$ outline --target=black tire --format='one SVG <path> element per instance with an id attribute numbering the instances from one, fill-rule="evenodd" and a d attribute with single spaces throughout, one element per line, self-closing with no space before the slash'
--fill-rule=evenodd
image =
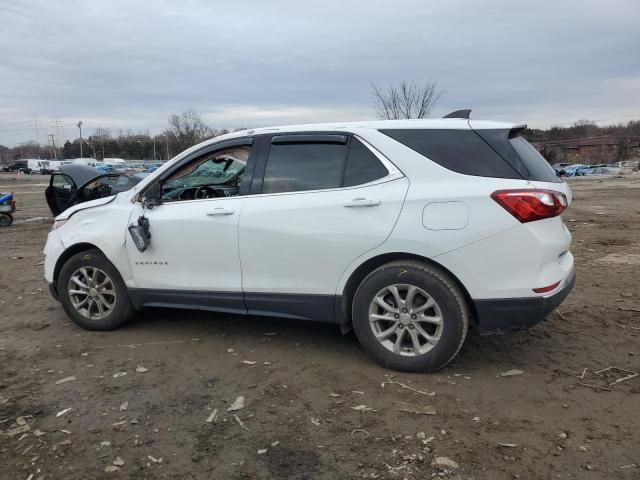
<path id="1" fill-rule="evenodd" d="M 0 227 L 5 227 L 9 226 L 13 223 L 13 219 L 12 215 L 8 214 L 0 214 Z"/>
<path id="2" fill-rule="evenodd" d="M 57 281 L 57 287 L 61 303 L 68 316 L 77 324 L 88 330 L 107 331 L 116 329 L 123 325 L 131 316 L 133 312 L 133 308 L 130 302 L 125 284 L 116 268 L 99 250 L 92 249 L 75 254 L 66 261 L 60 271 Z M 99 269 L 108 275 L 112 282 L 115 293 L 115 304 L 110 312 L 103 319 L 89 319 L 78 312 L 72 303 L 69 292 L 69 284 L 71 276 L 81 267 L 91 267 Z"/>
<path id="3" fill-rule="evenodd" d="M 456 356 L 463 344 L 467 334 L 470 312 L 465 296 L 455 281 L 444 270 L 428 264 L 414 261 L 396 261 L 384 265 L 371 272 L 361 283 L 354 296 L 352 307 L 353 324 L 356 335 L 364 349 L 382 366 L 396 370 L 410 372 L 434 372 L 444 367 Z M 390 350 L 377 339 L 372 329 L 369 318 L 369 310 L 375 296 L 385 288 L 396 284 L 405 284 L 417 287 L 427 293 L 436 303 L 442 314 L 442 323 L 438 341 L 429 351 L 413 356 L 405 356 Z M 397 339 L 400 335 L 393 337 Z"/>

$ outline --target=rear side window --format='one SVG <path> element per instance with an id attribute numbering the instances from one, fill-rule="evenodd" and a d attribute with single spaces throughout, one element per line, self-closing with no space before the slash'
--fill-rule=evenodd
<path id="1" fill-rule="evenodd" d="M 274 193 L 313 190 L 336 188 L 341 186 L 347 150 L 346 144 L 340 143 L 273 143 L 270 148 L 265 171 L 262 189 L 262 193 Z"/>
<path id="2" fill-rule="evenodd" d="M 388 174 L 388 170 L 372 152 L 368 148 L 355 138 L 351 138 L 343 186 L 352 186 L 364 184 L 384 177 Z"/>
<path id="3" fill-rule="evenodd" d="M 366 184 L 384 177 L 388 175 L 388 170 L 372 152 L 362 143 L 352 136 L 349 140 L 341 135 L 342 141 L 334 143 L 330 142 L 286 141 L 279 143 L 272 143 L 268 157 L 263 182 L 262 193 L 277 193 L 329 189 Z"/>
<path id="4" fill-rule="evenodd" d="M 503 178 L 522 178 L 517 171 L 513 168 L 473 130 L 419 129 L 385 129 L 379 131 L 401 143 L 449 170 L 468 175 Z"/>

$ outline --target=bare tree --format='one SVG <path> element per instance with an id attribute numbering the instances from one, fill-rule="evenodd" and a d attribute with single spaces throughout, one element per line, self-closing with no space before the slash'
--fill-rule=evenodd
<path id="1" fill-rule="evenodd" d="M 374 107 L 379 118 L 386 119 L 420 119 L 429 117 L 432 109 L 446 91 L 437 88 L 437 83 L 433 81 L 427 81 L 422 85 L 404 80 L 397 85 L 391 85 L 386 88 L 380 88 L 374 83 L 372 83 L 372 94 L 374 102 Z"/>
<path id="2" fill-rule="evenodd" d="M 107 128 L 96 128 L 94 132 L 93 138 L 96 142 L 100 144 L 101 148 L 102 159 L 106 158 L 105 157 L 105 149 L 104 144 L 111 139 L 111 130 Z"/>
<path id="3" fill-rule="evenodd" d="M 166 130 L 165 133 L 171 140 L 178 150 L 181 151 L 214 136 L 216 132 L 205 124 L 199 114 L 194 110 L 188 110 L 180 115 L 176 114 L 170 115 L 168 119 L 169 126 Z"/>

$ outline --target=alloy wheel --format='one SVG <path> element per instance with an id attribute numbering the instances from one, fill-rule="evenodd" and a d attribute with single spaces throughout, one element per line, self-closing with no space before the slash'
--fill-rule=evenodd
<path id="1" fill-rule="evenodd" d="M 116 302 L 116 294 L 114 285 L 112 279 L 102 270 L 98 268 L 89 266 L 85 266 L 74 271 L 69 280 L 68 285 L 68 292 L 71 303 L 75 310 L 83 316 L 91 320 L 100 320 L 105 318 L 111 313 L 115 306 Z"/>
<path id="2" fill-rule="evenodd" d="M 443 321 L 442 312 L 435 299 L 424 290 L 416 286 L 407 284 L 394 284 L 381 289 L 374 297 L 370 304 L 369 311 L 369 322 L 371 330 L 380 344 L 393 353 L 404 356 L 417 356 L 427 353 L 436 346 L 442 335 Z"/>

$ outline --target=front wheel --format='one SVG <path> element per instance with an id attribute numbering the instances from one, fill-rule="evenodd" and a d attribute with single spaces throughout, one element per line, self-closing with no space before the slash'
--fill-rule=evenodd
<path id="1" fill-rule="evenodd" d="M 440 268 L 419 262 L 399 261 L 384 265 L 373 271 L 363 280 L 355 294 L 352 309 L 354 330 L 362 346 L 383 366 L 397 370 L 412 372 L 433 372 L 447 365 L 458 353 L 466 337 L 469 320 L 469 308 L 462 292 L 454 280 Z"/>
<path id="2" fill-rule="evenodd" d="M 113 330 L 125 323 L 131 315 L 133 310 L 129 300 L 125 284 L 117 270 L 99 250 L 88 250 L 72 256 L 63 266 L 58 277 L 58 290 L 63 308 L 69 317 L 82 327 L 91 330 Z"/>
<path id="3" fill-rule="evenodd" d="M 0 214 L 0 227 L 4 227 L 9 226 L 13 223 L 13 218 L 11 214 Z"/>

